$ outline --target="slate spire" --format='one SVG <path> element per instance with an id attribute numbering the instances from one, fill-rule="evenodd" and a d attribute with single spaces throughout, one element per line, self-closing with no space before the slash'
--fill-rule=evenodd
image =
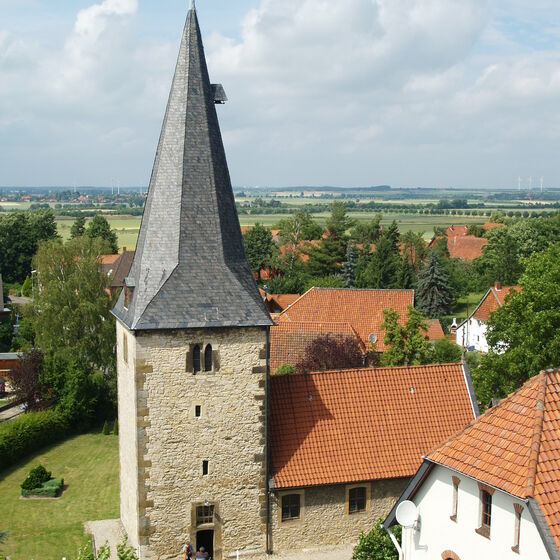
<path id="1" fill-rule="evenodd" d="M 268 326 L 271 321 L 259 294 L 246 257 L 215 105 L 226 100 L 223 88 L 210 83 L 196 11 L 192 7 L 188 13 L 175 73 L 157 151 L 133 264 L 124 289 L 114 310 L 114 315 L 132 330 L 142 330 L 240 326 Z"/>

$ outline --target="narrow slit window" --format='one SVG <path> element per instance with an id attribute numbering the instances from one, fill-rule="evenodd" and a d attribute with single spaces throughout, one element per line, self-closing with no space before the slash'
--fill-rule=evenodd
<path id="1" fill-rule="evenodd" d="M 514 540 L 514 545 L 512 548 L 513 552 L 519 553 L 520 537 L 521 522 L 523 507 L 518 504 L 514 504 L 515 512 L 515 517 Z"/>
<path id="2" fill-rule="evenodd" d="M 197 373 L 201 371 L 201 352 L 200 347 L 199 345 L 195 345 L 193 349 L 193 353 L 192 357 L 193 361 L 193 373 Z"/>
<path id="3" fill-rule="evenodd" d="M 453 482 L 452 505 L 452 510 L 450 518 L 453 521 L 457 521 L 458 503 L 458 492 L 460 480 L 457 477 L 453 477 Z"/>
<path id="4" fill-rule="evenodd" d="M 202 472 L 203 476 L 204 476 L 208 475 L 209 471 L 209 461 L 207 460 L 203 460 L 202 467 Z"/>
<path id="5" fill-rule="evenodd" d="M 481 526 L 489 530 L 491 526 L 492 500 L 492 495 L 484 489 L 481 493 L 482 510 L 481 521 Z"/>
<path id="6" fill-rule="evenodd" d="M 123 359 L 126 364 L 128 364 L 128 342 L 126 333 L 123 333 L 123 343 L 122 345 Z"/>
<path id="7" fill-rule="evenodd" d="M 195 408 L 195 417 L 201 417 L 201 405 L 196 405 Z"/>
<path id="8" fill-rule="evenodd" d="M 213 355 L 212 351 L 212 347 L 209 343 L 205 348 L 204 355 L 204 371 L 208 372 L 212 371 L 213 367 L 212 360 Z"/>

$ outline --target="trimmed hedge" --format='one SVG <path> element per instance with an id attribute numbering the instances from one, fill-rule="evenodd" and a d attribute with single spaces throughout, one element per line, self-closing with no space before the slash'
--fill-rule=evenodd
<path id="1" fill-rule="evenodd" d="M 63 416 L 55 410 L 48 410 L 37 412 L 31 412 L 23 414 L 11 421 L 0 424 L 0 470 L 12 465 L 27 455 L 47 445 L 58 442 L 68 434 L 70 429 Z"/>
<path id="2" fill-rule="evenodd" d="M 61 478 L 54 478 L 44 483 L 41 487 L 30 490 L 22 489 L 21 494 L 24 497 L 28 497 L 33 496 L 54 498 L 59 496 L 62 490 L 64 484 L 64 480 Z"/>

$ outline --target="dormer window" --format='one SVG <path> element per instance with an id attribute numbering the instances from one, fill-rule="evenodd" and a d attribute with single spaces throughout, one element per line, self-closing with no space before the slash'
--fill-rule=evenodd
<path id="1" fill-rule="evenodd" d="M 204 355 L 204 371 L 208 372 L 213 370 L 213 366 L 212 359 L 213 357 L 212 346 L 208 343 L 205 348 Z"/>
<path id="2" fill-rule="evenodd" d="M 128 309 L 132 299 L 133 293 L 135 286 L 135 282 L 134 278 L 126 277 L 124 283 L 124 309 Z"/>
<path id="3" fill-rule="evenodd" d="M 201 371 L 201 350 L 199 345 L 195 345 L 193 349 L 192 357 L 193 369 L 193 373 L 197 373 Z"/>

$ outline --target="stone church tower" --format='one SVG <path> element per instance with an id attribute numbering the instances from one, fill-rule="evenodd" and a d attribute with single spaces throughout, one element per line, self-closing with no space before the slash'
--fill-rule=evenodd
<path id="1" fill-rule="evenodd" d="M 120 448 L 121 520 L 132 544 L 139 549 L 141 560 L 180 558 L 184 541 L 207 548 L 215 560 L 234 556 L 237 549 L 245 556 L 264 556 L 267 530 L 267 426 L 268 332 L 271 321 L 259 295 L 246 258 L 215 106 L 226 99 L 222 86 L 210 84 L 196 11 L 192 7 L 188 15 L 156 156 L 134 262 L 114 312 L 117 319 L 117 346 Z"/>

